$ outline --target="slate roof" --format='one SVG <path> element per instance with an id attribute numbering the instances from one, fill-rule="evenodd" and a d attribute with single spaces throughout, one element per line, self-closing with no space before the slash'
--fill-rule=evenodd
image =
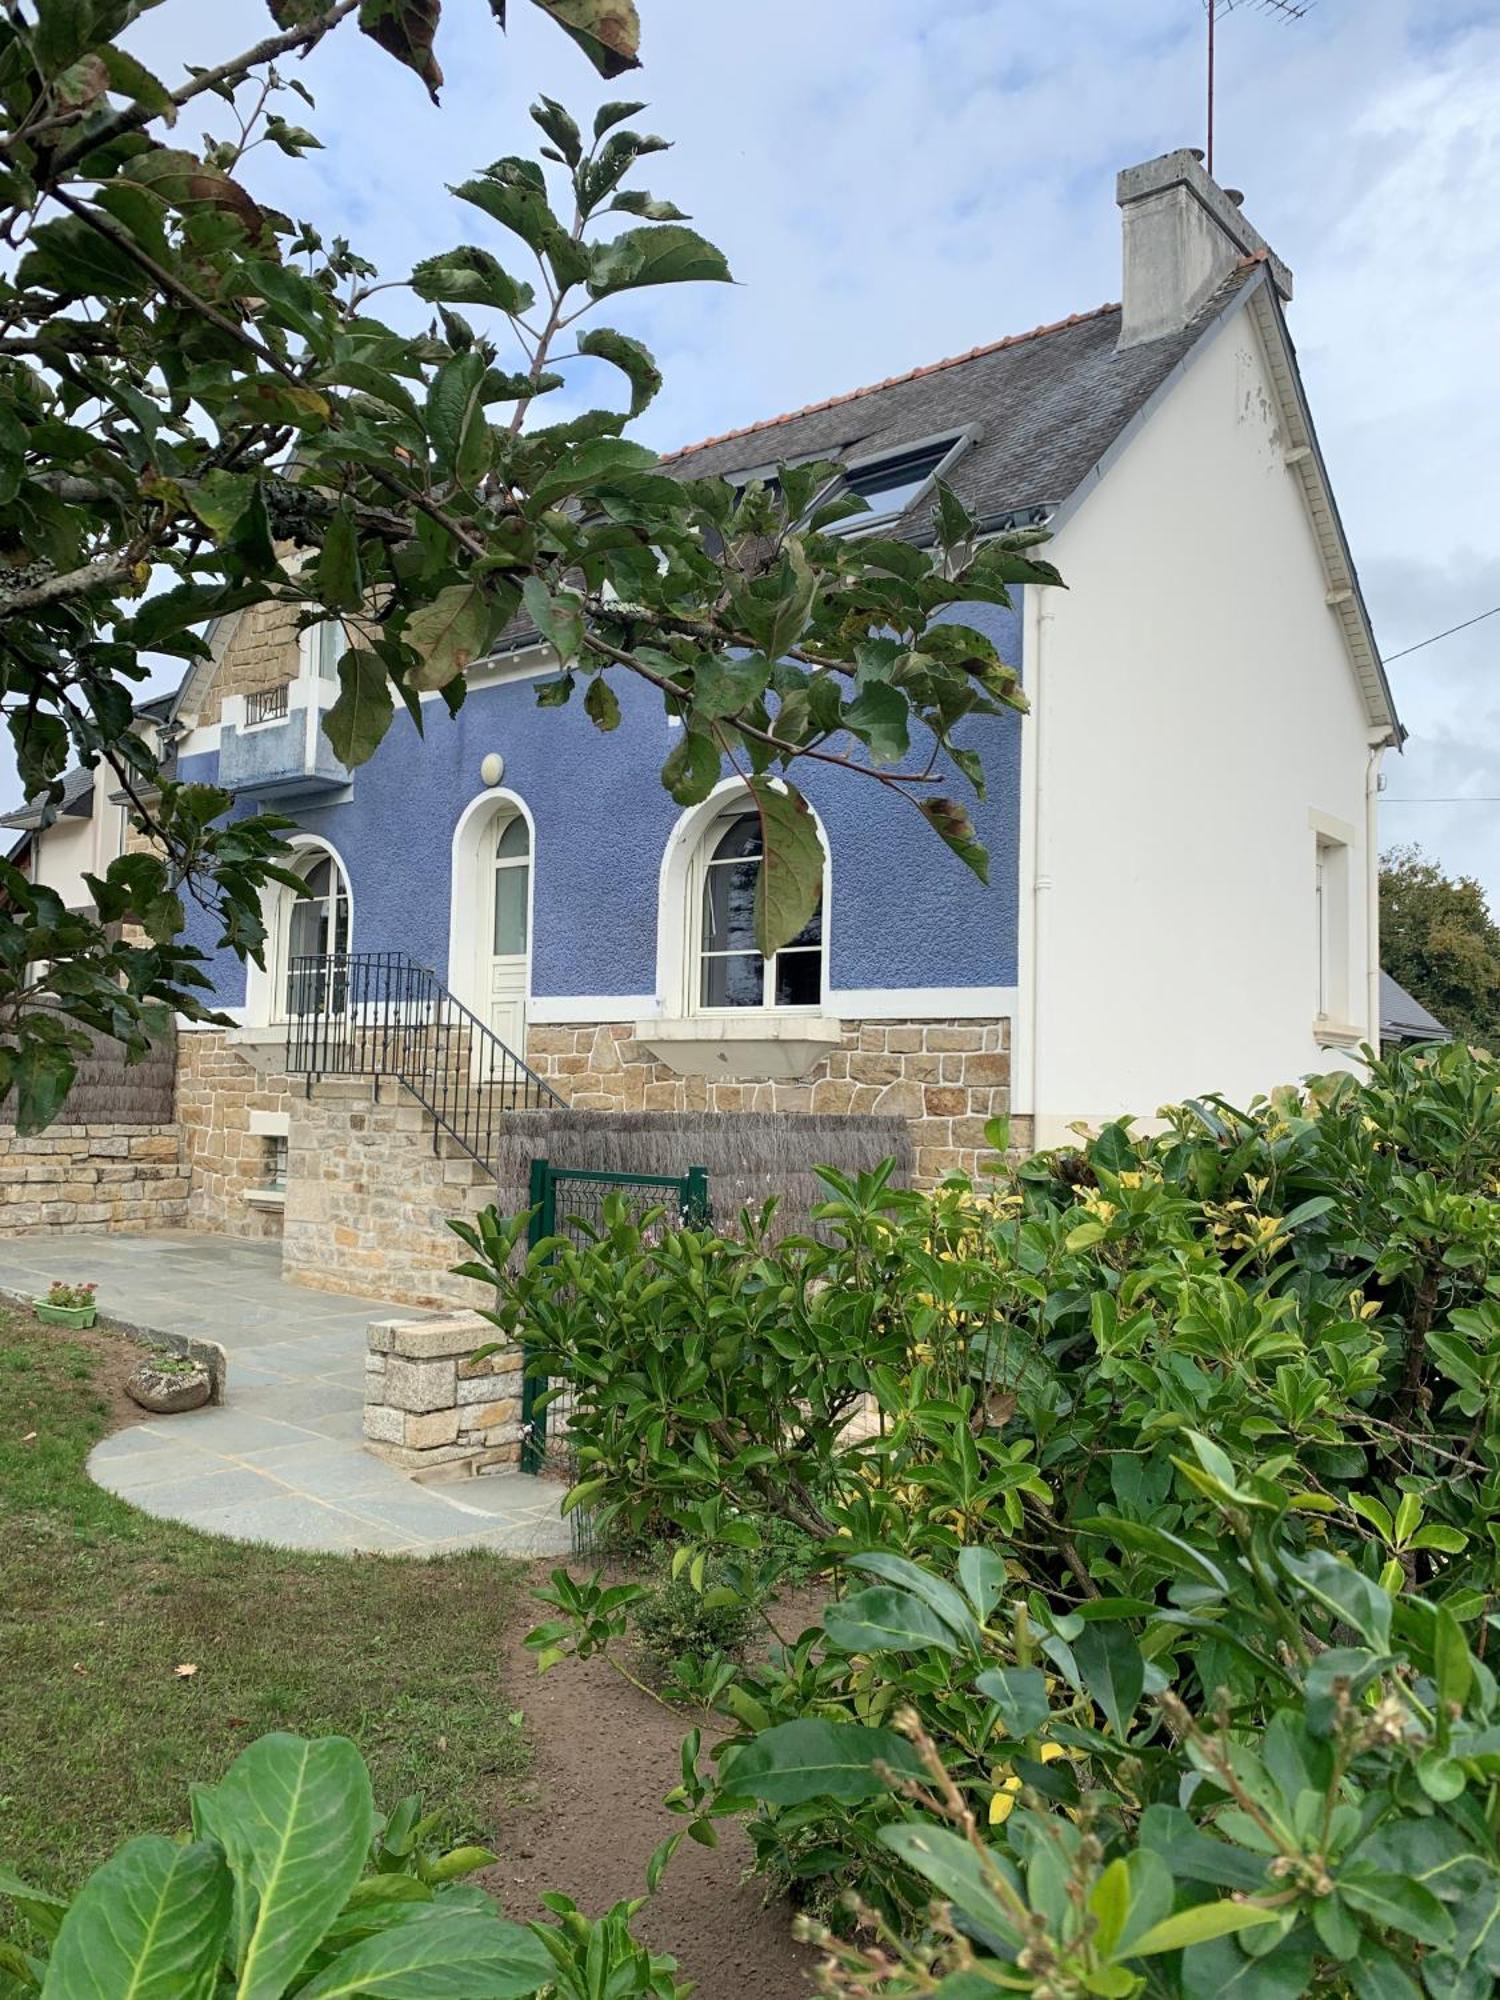
<path id="1" fill-rule="evenodd" d="M 1235 273 L 1181 333 L 1116 351 L 1121 307 L 1113 303 L 676 451 L 663 458 L 664 470 L 695 476 L 728 475 L 808 458 L 862 459 L 968 430 L 972 441 L 946 478 L 985 526 L 999 516 L 1058 505 L 1067 500 L 1254 270 L 1249 266 Z M 931 494 L 919 498 L 896 532 L 915 539 L 926 529 Z"/>
<path id="2" fill-rule="evenodd" d="M 67 771 L 62 778 L 63 797 L 56 809 L 57 816 L 92 817 L 94 772 L 81 766 Z M 45 799 L 41 794 L 31 798 L 21 807 L 9 814 L 0 817 L 0 825 L 30 830 L 40 826 L 44 815 Z"/>
<path id="3" fill-rule="evenodd" d="M 1435 1016 L 1410 994 L 1390 975 L 1383 970 L 1380 974 L 1380 1031 L 1382 1040 L 1403 1041 L 1451 1040 L 1451 1033 Z"/>

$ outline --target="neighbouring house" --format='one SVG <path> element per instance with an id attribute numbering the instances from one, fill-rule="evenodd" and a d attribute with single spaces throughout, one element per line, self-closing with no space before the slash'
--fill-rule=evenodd
<path id="1" fill-rule="evenodd" d="M 789 461 L 836 456 L 873 509 L 848 527 L 928 538 L 935 478 L 947 479 L 989 531 L 1045 523 L 1067 588 L 1020 590 L 1014 611 L 963 607 L 1020 670 L 1032 712 L 968 725 L 990 781 L 975 818 L 993 859 L 986 888 L 883 788 L 824 766 L 804 778 L 826 850 L 822 910 L 795 944 L 763 963 L 750 937 L 757 836 L 735 781 L 683 813 L 658 782 L 673 725 L 646 690 L 621 685 L 622 726 L 601 736 L 576 707 L 538 710 L 536 692 L 556 668 L 533 633 L 470 672 L 468 700 L 452 721 L 434 699 L 425 736 L 402 714 L 370 764 L 346 772 L 318 726 L 336 691 L 334 634 L 297 630 L 294 609 L 258 608 L 222 621 L 171 707 L 178 770 L 290 815 L 306 895 L 276 894 L 266 970 L 218 954 L 212 972 L 234 1027 L 180 1036 L 178 1112 L 194 1176 L 190 1213 L 205 1228 L 286 1232 L 288 1266 L 325 1283 L 393 1282 L 389 1248 L 403 1214 L 401 1146 L 422 1144 L 421 1107 L 308 1092 L 286 1073 L 287 1018 L 344 991 L 336 978 L 298 987 L 292 960 L 396 952 L 423 966 L 575 1111 L 617 1116 L 735 1114 L 899 1117 L 923 1180 L 977 1163 L 989 1118 L 1006 1114 L 1018 1144 L 1211 1089 L 1235 1098 L 1341 1063 L 1380 1034 L 1375 813 L 1381 755 L 1402 736 L 1320 450 L 1286 320 L 1292 275 L 1192 153 L 1183 150 L 1123 172 L 1124 299 L 672 453 L 667 468 L 740 480 Z"/>
<path id="2" fill-rule="evenodd" d="M 1382 1045 L 1402 1045 L 1412 1043 L 1452 1041 L 1452 1032 L 1433 1014 L 1390 975 L 1382 970 L 1380 974 L 1380 1040 Z"/>

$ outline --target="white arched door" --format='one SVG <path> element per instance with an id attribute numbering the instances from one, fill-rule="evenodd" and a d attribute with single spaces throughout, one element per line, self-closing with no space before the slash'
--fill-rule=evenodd
<path id="1" fill-rule="evenodd" d="M 511 1051 L 524 1058 L 529 977 L 531 845 L 529 824 L 519 812 L 498 817 L 491 839 L 480 845 L 485 878 L 482 887 L 488 920 L 482 933 L 488 940 L 488 952 L 482 964 L 481 989 L 487 1001 L 487 1019 L 492 1030 Z"/>

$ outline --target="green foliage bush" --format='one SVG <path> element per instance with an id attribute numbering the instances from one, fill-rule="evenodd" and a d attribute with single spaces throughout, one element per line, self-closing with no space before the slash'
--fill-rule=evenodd
<path id="1" fill-rule="evenodd" d="M 736 1590 L 726 1587 L 718 1562 L 707 1565 L 695 1584 L 688 1564 L 675 1564 L 669 1551 L 658 1551 L 656 1577 L 634 1607 L 634 1630 L 655 1673 L 669 1676 L 681 1665 L 739 1653 L 754 1624 L 754 1606 Z"/>
<path id="2" fill-rule="evenodd" d="M 734 1238 L 687 1230 L 647 1242 L 618 1211 L 592 1246 L 550 1245 L 506 1272 L 520 1226 L 486 1218 L 470 1241 L 502 1288 L 495 1318 L 534 1342 L 537 1371 L 571 1384 L 582 1501 L 614 1521 L 665 1520 L 750 1601 L 776 1571 L 762 1525 L 774 1518 L 815 1537 L 853 1589 L 767 1665 L 719 1661 L 698 1683 L 731 1730 L 710 1770 L 694 1750 L 672 1803 L 702 1839 L 719 1815 L 746 1810 L 760 1866 L 827 1907 L 842 1890 L 876 1934 L 841 1946 L 830 1990 L 975 1998 L 999 1986 L 1043 1995 L 1165 1993 L 1481 1996 L 1500 1983 L 1499 1716 L 1487 1654 L 1500 1564 L 1500 1068 L 1453 1046 L 1398 1055 L 1239 1110 L 1215 1099 L 1183 1105 L 1150 1137 L 1117 1123 L 1071 1148 L 924 1196 L 830 1174 L 818 1240 L 775 1242 L 752 1217 Z M 624 1617 L 575 1580 L 563 1614 L 536 1636 L 545 1659 L 609 1646 Z"/>
<path id="3" fill-rule="evenodd" d="M 375 1811 L 368 1773 L 354 1744 L 341 1736 L 311 1740 L 273 1733 L 248 1746 L 218 1785 L 193 1792 L 191 1838 L 179 1843 L 158 1834 L 131 1840 L 92 1874 L 71 1904 L 0 1869 L 0 1890 L 37 1940 L 32 1951 L 0 1940 L 0 2000 L 41 1993 L 42 2000 L 300 2000 L 441 2000 L 522 2000 L 535 1994 L 565 2000 L 679 2000 L 672 1961 L 650 1955 L 629 1935 L 636 1904 L 621 1904 L 596 1923 L 583 1918 L 565 1896 L 546 1899 L 559 1922 L 521 1926 L 505 1920 L 488 1893 L 462 1879 L 498 1858 L 481 1847 L 443 1848 L 440 1815 L 424 1815 L 413 1797 L 384 1819 Z"/>

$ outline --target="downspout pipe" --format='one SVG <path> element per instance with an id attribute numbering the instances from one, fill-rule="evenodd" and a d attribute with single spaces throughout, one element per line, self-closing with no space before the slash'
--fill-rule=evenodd
<path id="1" fill-rule="evenodd" d="M 1381 783 L 1381 765 L 1385 749 L 1399 746 L 1399 739 L 1391 729 L 1377 729 L 1369 733 L 1365 791 L 1366 898 L 1366 933 L 1367 1039 L 1378 1055 L 1380 1051 L 1380 872 L 1378 806 Z"/>

